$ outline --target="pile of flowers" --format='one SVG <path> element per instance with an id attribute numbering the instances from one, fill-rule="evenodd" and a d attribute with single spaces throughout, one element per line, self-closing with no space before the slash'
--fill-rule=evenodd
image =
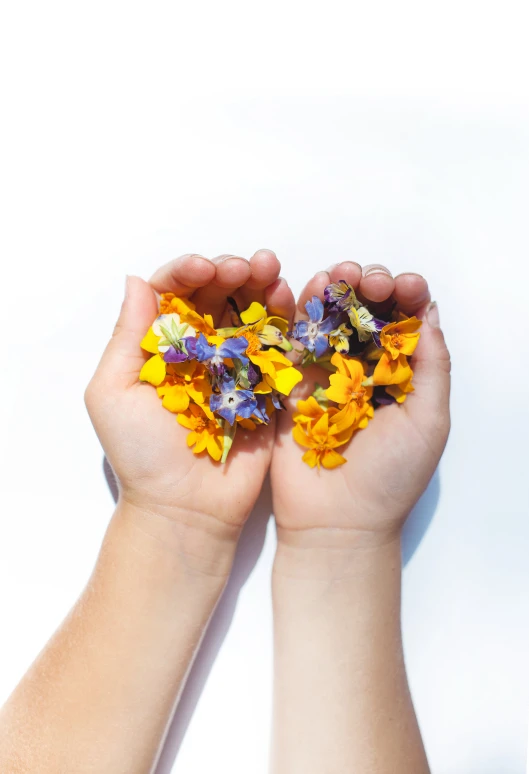
<path id="1" fill-rule="evenodd" d="M 330 386 L 326 389 L 318 386 L 309 399 L 298 401 L 294 421 L 293 437 L 299 445 L 307 449 L 302 459 L 311 467 L 337 468 L 347 460 L 336 450 L 349 442 L 355 432 L 366 427 L 379 406 L 395 403 L 402 404 L 413 390 L 412 381 L 413 373 L 409 360 L 419 342 L 421 321 L 393 311 L 383 319 L 376 318 L 356 296 L 353 288 L 343 280 L 327 287 L 324 295 L 325 303 L 315 296 L 305 305 L 309 320 L 295 323 L 292 338 L 304 345 L 302 360 L 304 367 L 315 363 L 331 371 Z"/>
<path id="2" fill-rule="evenodd" d="M 178 422 L 190 431 L 186 441 L 195 454 L 207 453 L 216 461 L 225 462 L 232 446 L 238 426 L 254 431 L 259 425 L 267 425 L 274 411 L 283 409 L 282 397 L 289 395 L 294 386 L 302 380 L 302 375 L 284 353 L 293 349 L 287 337 L 289 323 L 283 318 L 267 315 L 265 307 L 255 302 L 244 312 L 233 311 L 233 326 L 215 329 L 211 315 L 199 315 L 191 302 L 167 293 L 161 296 L 160 313 L 141 343 L 141 347 L 152 356 L 144 363 L 139 379 L 155 386 L 165 408 L 177 415 Z"/>
<path id="3" fill-rule="evenodd" d="M 304 377 L 284 353 L 293 350 L 289 337 L 301 344 L 301 365 L 305 367 L 316 364 L 331 372 L 328 389 L 318 385 L 311 396 L 298 402 L 294 420 L 293 438 L 306 450 L 302 460 L 312 467 L 336 468 L 347 461 L 337 450 L 348 443 L 357 431 L 366 428 L 378 407 L 392 403 L 401 404 L 414 389 L 412 383 L 413 372 L 409 361 L 419 341 L 421 321 L 394 311 L 376 318 L 357 297 L 352 287 L 343 280 L 326 287 L 323 303 L 316 295 L 305 305 L 309 320 L 297 322 L 290 333 L 286 319 L 268 315 L 265 307 L 255 302 L 241 314 L 232 299 L 232 327 L 215 328 L 211 316 L 198 314 L 192 302 L 168 293 L 161 295 L 160 312 L 140 345 L 151 355 L 141 370 L 140 380 L 155 386 L 164 407 L 175 414 L 179 423 L 189 431 L 187 442 L 195 454 L 208 454 L 216 461 L 226 462 L 238 427 L 253 431 L 260 425 L 268 425 L 273 412 L 285 409 L 282 401 Z"/>

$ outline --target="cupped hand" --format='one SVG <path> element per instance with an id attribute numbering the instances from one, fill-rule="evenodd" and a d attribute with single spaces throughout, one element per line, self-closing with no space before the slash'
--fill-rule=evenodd
<path id="1" fill-rule="evenodd" d="M 205 454 L 195 456 L 186 444 L 187 430 L 179 425 L 174 414 L 163 408 L 155 388 L 138 380 L 140 371 L 148 356 L 140 347 L 140 343 L 159 312 L 156 293 L 170 292 L 192 301 L 200 314 L 212 314 L 216 327 L 225 324 L 229 297 L 234 297 L 240 309 L 245 309 L 253 300 L 266 304 L 270 313 L 291 320 L 296 303 L 286 282 L 279 277 L 280 265 L 274 253 L 260 249 L 249 261 L 235 256 L 222 256 L 212 261 L 197 255 L 186 255 L 159 269 L 148 283 L 137 277 L 128 277 L 125 299 L 113 336 L 86 391 L 86 403 L 93 424 L 118 481 L 121 500 L 143 511 L 160 513 L 172 519 L 195 519 L 201 523 L 228 526 L 236 534 L 248 516 L 258 496 L 271 459 L 275 429 L 273 425 L 252 432 L 239 429 L 234 447 L 226 464 L 215 463 Z"/>
<path id="2" fill-rule="evenodd" d="M 304 450 L 292 438 L 293 418 L 297 399 L 309 397 L 316 383 L 328 386 L 330 374 L 316 365 L 304 370 L 305 379 L 289 399 L 289 411 L 279 415 L 271 472 L 275 516 L 280 534 L 301 536 L 305 531 L 329 528 L 349 529 L 361 537 L 381 539 L 397 534 L 434 473 L 446 443 L 449 431 L 450 358 L 440 326 L 437 306 L 431 303 L 427 282 L 420 275 L 409 273 L 393 278 L 386 268 L 378 266 L 361 268 L 357 263 L 345 262 L 315 275 L 302 292 L 297 306 L 296 319 L 307 319 L 305 304 L 314 294 L 323 300 L 324 289 L 330 282 L 347 281 L 367 304 L 373 313 L 396 302 L 401 311 L 409 315 L 416 315 L 423 320 L 420 341 L 412 360 L 415 390 L 402 405 L 393 404 L 379 408 L 366 428 L 357 432 L 349 444 L 337 450 L 349 461 L 334 470 L 309 468 L 302 460 Z"/>

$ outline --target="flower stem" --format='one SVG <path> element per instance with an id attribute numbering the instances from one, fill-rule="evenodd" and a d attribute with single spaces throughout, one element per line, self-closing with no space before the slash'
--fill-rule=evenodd
<path id="1" fill-rule="evenodd" d="M 223 454 L 221 459 L 221 463 L 225 463 L 232 446 L 233 442 L 237 429 L 237 424 L 236 420 L 231 426 L 228 421 L 224 419 L 224 435 Z"/>

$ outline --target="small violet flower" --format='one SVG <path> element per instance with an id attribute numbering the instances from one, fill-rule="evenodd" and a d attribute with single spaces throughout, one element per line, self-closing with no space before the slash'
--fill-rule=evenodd
<path id="1" fill-rule="evenodd" d="M 199 362 L 205 363 L 208 369 L 215 375 L 219 377 L 223 376 L 225 371 L 225 366 L 224 361 L 226 358 L 237 359 L 244 365 L 248 364 L 248 359 L 244 354 L 248 346 L 248 342 L 244 337 L 232 338 L 228 339 L 218 346 L 209 344 L 205 336 L 201 333 L 196 343 L 196 357 Z"/>
<path id="2" fill-rule="evenodd" d="M 234 425 L 237 416 L 248 419 L 253 415 L 259 405 L 251 390 L 242 390 L 236 389 L 235 381 L 226 374 L 220 383 L 221 394 L 215 394 L 210 397 L 210 410 L 218 414 L 227 421 L 230 425 Z"/>
<path id="3" fill-rule="evenodd" d="M 329 317 L 323 321 L 324 309 L 323 303 L 317 296 L 313 296 L 312 300 L 307 302 L 305 306 L 307 313 L 309 316 L 309 321 L 301 321 L 295 324 L 293 333 L 293 337 L 305 346 L 307 350 L 315 353 L 316 357 L 321 357 L 329 347 L 328 335 L 333 329 L 335 325 L 335 317 Z"/>

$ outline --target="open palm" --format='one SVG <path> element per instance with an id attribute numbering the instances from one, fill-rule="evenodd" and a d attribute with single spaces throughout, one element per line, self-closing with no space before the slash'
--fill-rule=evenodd
<path id="1" fill-rule="evenodd" d="M 194 455 L 186 446 L 187 431 L 177 423 L 175 415 L 164 409 L 155 389 L 151 385 L 139 383 L 138 377 L 146 357 L 139 344 L 157 314 L 158 308 L 156 293 L 171 292 L 194 301 L 198 312 L 212 314 L 216 327 L 225 324 L 229 297 L 234 297 L 242 310 L 254 300 L 267 304 L 271 313 L 291 319 L 295 301 L 286 282 L 279 278 L 280 263 L 272 252 L 261 249 L 249 261 L 233 256 L 222 256 L 212 262 L 195 255 L 184 256 L 158 270 L 148 283 L 136 277 L 129 278 L 127 294 L 114 335 L 86 392 L 87 407 L 106 454 L 119 482 L 120 496 L 138 507 L 163 513 L 175 519 L 188 518 L 190 513 L 200 518 L 206 516 L 237 528 L 243 525 L 257 498 L 270 463 L 274 437 L 274 426 L 262 427 L 254 432 L 239 430 L 236 444 L 226 465 L 215 464 L 205 455 Z"/>
<path id="2" fill-rule="evenodd" d="M 379 408 L 366 429 L 357 432 L 349 444 L 337 449 L 349 462 L 333 470 L 309 468 L 302 460 L 303 450 L 292 438 L 292 415 L 297 399 L 311 395 L 315 382 L 327 386 L 329 373 L 315 365 L 306 370 L 304 381 L 290 399 L 290 411 L 278 417 L 278 430 L 271 470 L 275 515 L 279 528 L 296 531 L 319 528 L 348 528 L 364 532 L 384 532 L 398 529 L 432 477 L 445 445 L 449 430 L 450 361 L 443 336 L 432 314 L 428 315 L 430 297 L 425 279 L 415 274 L 402 274 L 395 280 L 381 267 L 361 269 L 357 264 L 345 263 L 317 274 L 306 286 L 298 301 L 297 319 L 306 319 L 304 305 L 314 294 L 322 299 L 325 286 L 343 279 L 350 283 L 375 310 L 378 305 L 396 302 L 403 312 L 424 318 L 420 341 L 413 359 L 415 391 L 402 406 L 395 404 Z"/>

